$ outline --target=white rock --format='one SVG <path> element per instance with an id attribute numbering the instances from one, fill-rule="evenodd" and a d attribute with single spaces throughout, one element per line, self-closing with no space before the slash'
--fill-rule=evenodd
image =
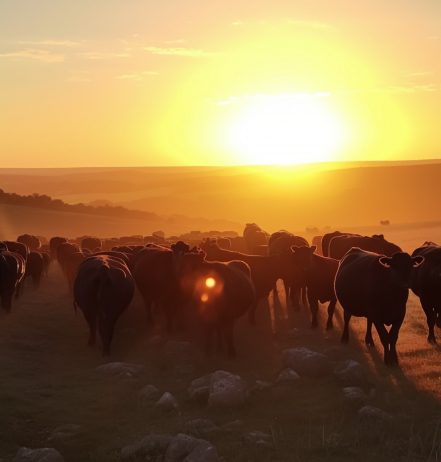
<path id="1" fill-rule="evenodd" d="M 265 381 L 260 380 L 256 380 L 255 384 L 254 385 L 250 390 L 252 392 L 262 392 L 271 388 L 272 387 L 272 383 Z"/>
<path id="2" fill-rule="evenodd" d="M 21 447 L 18 451 L 14 459 L 14 462 L 64 462 L 64 459 L 60 453 L 56 450 L 52 448 L 48 448 L 30 449 L 25 447 Z"/>
<path id="3" fill-rule="evenodd" d="M 388 413 L 379 408 L 367 405 L 359 409 L 358 415 L 360 422 L 376 424 L 381 423 L 387 423 L 392 421 L 393 417 Z"/>
<path id="4" fill-rule="evenodd" d="M 203 437 L 209 434 L 215 433 L 220 431 L 220 428 L 215 424 L 211 420 L 203 418 L 197 418 L 189 421 L 185 425 L 188 432 L 189 433 L 197 437 Z"/>
<path id="5" fill-rule="evenodd" d="M 188 462 L 217 462 L 219 459 L 217 452 L 213 445 L 206 440 L 200 439 L 184 434 L 179 434 L 173 438 L 165 453 L 164 462 L 179 462 L 183 461 Z"/>
<path id="6" fill-rule="evenodd" d="M 352 387 L 347 387 L 343 388 L 343 395 L 344 399 L 348 404 L 355 405 L 361 405 L 365 404 L 368 398 L 364 390 L 359 387 L 354 387 L 350 386 Z"/>
<path id="7" fill-rule="evenodd" d="M 281 371 L 276 380 L 277 385 L 278 384 L 289 385 L 295 384 L 300 378 L 300 376 L 293 369 L 289 368 L 288 368 Z"/>
<path id="8" fill-rule="evenodd" d="M 110 362 L 97 367 L 97 371 L 104 374 L 120 378 L 132 378 L 137 376 L 142 373 L 146 368 L 142 365 L 129 363 L 119 362 Z"/>
<path id="9" fill-rule="evenodd" d="M 187 391 L 189 396 L 192 400 L 197 401 L 203 403 L 207 403 L 210 391 L 210 384 L 211 374 L 204 376 L 194 379 L 191 383 Z"/>
<path id="10" fill-rule="evenodd" d="M 169 392 L 165 392 L 161 397 L 155 404 L 155 407 L 159 408 L 165 411 L 170 411 L 177 410 L 179 406 L 178 402 L 174 396 L 170 393 Z"/>
<path id="11" fill-rule="evenodd" d="M 335 376 L 340 383 L 345 386 L 361 386 L 366 385 L 367 381 L 364 371 L 360 363 L 356 361 L 352 360 L 347 360 L 335 368 L 334 373 Z"/>
<path id="12" fill-rule="evenodd" d="M 149 384 L 148 384 L 139 391 L 138 395 L 141 402 L 144 403 L 151 401 L 155 399 L 159 396 L 159 389 L 153 385 Z"/>
<path id="13" fill-rule="evenodd" d="M 257 446 L 263 448 L 273 448 L 273 442 L 272 438 L 270 434 L 259 431 L 252 431 L 254 432 L 249 432 L 243 435 L 244 442 L 250 445 Z"/>
<path id="14" fill-rule="evenodd" d="M 208 401 L 208 405 L 211 407 L 234 407 L 243 404 L 247 398 L 247 387 L 245 382 L 241 377 L 222 370 L 218 370 L 211 375 L 210 384 L 210 391 Z"/>
<path id="15" fill-rule="evenodd" d="M 74 437 L 80 433 L 81 429 L 81 425 L 70 424 L 67 424 L 56 427 L 48 438 L 48 441 L 61 440 L 69 439 Z"/>
<path id="16" fill-rule="evenodd" d="M 173 438 L 171 435 L 163 434 L 152 434 L 148 435 L 138 442 L 121 449 L 121 460 L 126 460 L 130 461 L 136 458 L 144 458 L 144 460 L 162 460 L 165 453 Z"/>
<path id="17" fill-rule="evenodd" d="M 330 361 L 326 355 L 308 349 L 303 347 L 293 348 L 285 349 L 282 353 L 282 361 L 284 366 L 292 369 L 302 376 L 317 378 L 327 376 L 331 371 Z"/>

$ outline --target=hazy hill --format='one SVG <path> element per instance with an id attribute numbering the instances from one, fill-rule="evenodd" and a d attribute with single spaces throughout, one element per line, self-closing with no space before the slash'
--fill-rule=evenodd
<path id="1" fill-rule="evenodd" d="M 310 165 L 295 167 L 196 167 L 55 169 L 0 169 L 0 188 L 22 194 L 43 193 L 70 203 L 110 203 L 157 214 L 163 222 L 174 221 L 170 229 L 174 232 L 200 228 L 229 228 L 239 230 L 244 222 L 255 221 L 270 231 L 281 228 L 302 230 L 307 226 L 330 227 L 375 225 L 386 218 L 393 224 L 441 221 L 438 202 L 441 195 L 441 162 L 366 162 L 361 163 Z M 206 221 L 185 217 L 204 217 Z"/>

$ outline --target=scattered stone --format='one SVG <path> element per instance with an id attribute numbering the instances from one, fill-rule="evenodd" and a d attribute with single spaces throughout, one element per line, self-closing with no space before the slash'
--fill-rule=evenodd
<path id="1" fill-rule="evenodd" d="M 175 410 L 179 408 L 178 402 L 174 396 L 170 393 L 169 392 L 165 392 L 161 397 L 155 404 L 155 407 L 159 408 L 165 412 L 169 412 Z"/>
<path id="2" fill-rule="evenodd" d="M 69 439 L 74 437 L 80 433 L 81 429 L 81 425 L 70 424 L 66 424 L 58 427 L 54 429 L 50 436 L 48 437 L 48 441 L 63 440 Z"/>
<path id="3" fill-rule="evenodd" d="M 364 391 L 359 387 L 346 387 L 342 389 L 345 402 L 351 405 L 362 406 L 367 403 L 368 397 Z"/>
<path id="4" fill-rule="evenodd" d="M 210 389 L 208 401 L 208 405 L 211 407 L 234 407 L 243 404 L 247 398 L 247 387 L 245 382 L 241 377 L 222 370 L 218 370 L 211 375 L 210 382 Z"/>
<path id="5" fill-rule="evenodd" d="M 194 401 L 201 402 L 199 403 L 205 404 L 208 400 L 209 395 L 210 391 L 210 384 L 211 374 L 204 376 L 194 379 L 191 383 L 187 391 L 190 398 Z"/>
<path id="6" fill-rule="evenodd" d="M 329 360 L 327 356 L 321 353 L 316 352 L 303 347 L 293 348 L 285 349 L 282 353 L 282 361 L 285 367 L 291 368 L 301 376 L 316 378 L 327 376 L 331 372 L 331 368 Z"/>
<path id="7" fill-rule="evenodd" d="M 121 459 L 129 461 L 141 459 L 151 461 L 176 462 L 219 462 L 220 460 L 216 448 L 208 441 L 184 434 L 179 434 L 175 436 L 155 434 L 147 436 L 137 443 L 124 447 L 121 451 Z"/>
<path id="8" fill-rule="evenodd" d="M 228 422 L 222 426 L 222 429 L 228 432 L 236 432 L 242 429 L 245 425 L 245 423 L 241 420 L 233 420 L 235 421 Z"/>
<path id="9" fill-rule="evenodd" d="M 138 394 L 139 398 L 142 403 L 146 403 L 155 399 L 159 396 L 160 392 L 158 388 L 153 385 L 149 384 L 148 384 L 140 390 Z"/>
<path id="10" fill-rule="evenodd" d="M 273 448 L 273 442 L 272 437 L 270 434 L 259 431 L 252 431 L 254 432 L 249 432 L 243 435 L 244 442 L 250 445 L 255 446 L 262 448 Z"/>
<path id="11" fill-rule="evenodd" d="M 358 415 L 360 422 L 365 423 L 373 424 L 384 423 L 388 423 L 392 421 L 393 417 L 388 413 L 379 408 L 367 405 L 359 409 Z"/>
<path id="12" fill-rule="evenodd" d="M 133 378 L 137 376 L 143 372 L 145 368 L 143 365 L 129 363 L 119 362 L 110 362 L 97 367 L 97 371 L 104 374 L 120 378 Z"/>
<path id="13" fill-rule="evenodd" d="M 220 431 L 220 428 L 215 424 L 211 420 L 202 418 L 197 418 L 189 421 L 185 425 L 188 432 L 192 435 L 198 437 L 204 437 L 210 434 L 212 434 Z"/>
<path id="14" fill-rule="evenodd" d="M 281 371 L 276 380 L 277 385 L 278 384 L 289 385 L 295 384 L 300 378 L 300 376 L 293 369 L 289 368 L 288 368 Z"/>
<path id="15" fill-rule="evenodd" d="M 256 380 L 255 384 L 251 387 L 250 392 L 262 392 L 267 390 L 271 388 L 272 387 L 272 383 L 265 381 L 260 380 Z"/>
<path id="16" fill-rule="evenodd" d="M 150 434 L 138 442 L 121 449 L 121 459 L 130 461 L 134 459 L 141 458 L 152 461 L 161 460 L 173 438 L 171 435 L 163 434 Z"/>
<path id="17" fill-rule="evenodd" d="M 233 407 L 244 403 L 247 398 L 247 386 L 244 380 L 239 376 L 225 371 L 219 370 L 213 373 L 196 379 L 192 381 L 188 389 L 188 393 L 191 399 L 204 404 L 208 402 L 209 406 L 214 407 Z"/>
<path id="18" fill-rule="evenodd" d="M 207 441 L 202 439 L 198 439 L 185 434 L 179 434 L 173 438 L 168 447 L 165 454 L 164 462 L 179 462 L 183 461 L 188 462 L 190 461 L 195 462 L 217 462 L 219 458 L 217 451 L 212 444 Z"/>
<path id="19" fill-rule="evenodd" d="M 46 448 L 32 449 L 24 447 L 21 447 L 18 451 L 14 459 L 14 462 L 64 462 L 64 459 L 60 453 L 56 450 L 52 448 Z"/>
<path id="20" fill-rule="evenodd" d="M 366 386 L 367 380 L 363 369 L 360 363 L 356 361 L 352 360 L 347 360 L 340 365 L 335 368 L 334 373 L 335 376 L 340 383 L 345 386 Z"/>

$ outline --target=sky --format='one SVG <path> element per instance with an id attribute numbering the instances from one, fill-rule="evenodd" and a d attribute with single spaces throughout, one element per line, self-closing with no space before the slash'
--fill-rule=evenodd
<path id="1" fill-rule="evenodd" d="M 142 166 L 155 165 L 222 165 L 256 163 L 298 163 L 319 161 L 394 160 L 441 158 L 439 128 L 441 101 L 441 1 L 437 0 L 332 0 L 211 0 L 207 2 L 192 0 L 32 0 L 0 0 L 0 167 Z"/>

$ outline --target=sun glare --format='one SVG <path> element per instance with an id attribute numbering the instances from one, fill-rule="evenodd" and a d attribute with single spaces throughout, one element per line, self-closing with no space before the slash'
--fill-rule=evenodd
<path id="1" fill-rule="evenodd" d="M 225 139 L 228 149 L 234 152 L 245 164 L 298 164 L 334 160 L 345 141 L 343 123 L 326 103 L 327 95 L 289 94 L 279 95 L 259 95 L 246 98 L 239 103 L 238 111 L 227 126 Z"/>

